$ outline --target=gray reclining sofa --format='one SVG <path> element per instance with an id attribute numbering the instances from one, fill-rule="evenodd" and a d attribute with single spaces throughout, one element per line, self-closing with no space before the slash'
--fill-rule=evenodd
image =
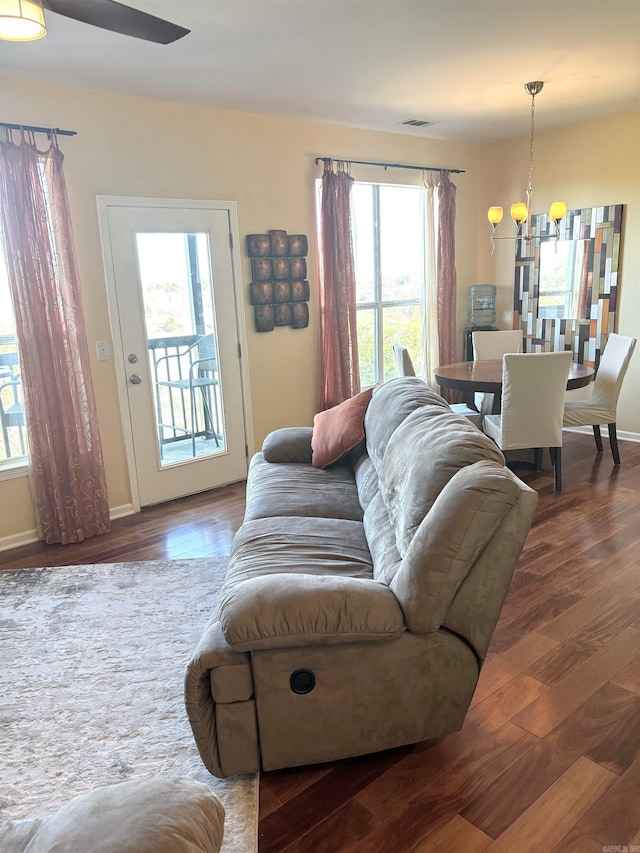
<path id="1" fill-rule="evenodd" d="M 311 466 L 311 428 L 282 429 L 270 434 L 252 460 L 248 477 L 246 515 L 234 541 L 220 601 L 188 667 L 185 684 L 187 712 L 200 754 L 208 770 L 218 777 L 336 760 L 430 739 L 461 728 L 537 505 L 538 496 L 505 467 L 504 457 L 495 444 L 416 377 L 393 379 L 376 389 L 365 415 L 365 441 L 342 462 L 323 469 Z"/>

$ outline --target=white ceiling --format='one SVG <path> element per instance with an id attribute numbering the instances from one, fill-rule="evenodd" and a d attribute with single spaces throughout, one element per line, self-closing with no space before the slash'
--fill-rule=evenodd
<path id="1" fill-rule="evenodd" d="M 480 142 L 528 134 L 530 99 L 522 87 L 526 81 L 543 80 L 546 88 L 536 99 L 536 131 L 640 107 L 640 0 L 268 0 L 130 0 L 126 3 L 189 28 L 193 31 L 175 44 L 163 46 L 116 34 L 47 13 L 48 35 L 39 41 L 19 44 L 0 42 L 1 74 L 234 110 L 312 120 L 429 137 Z M 406 128 L 399 124 L 409 118 L 435 122 L 427 128 Z M 21 116 L 1 116 L 5 121 L 21 121 Z"/>

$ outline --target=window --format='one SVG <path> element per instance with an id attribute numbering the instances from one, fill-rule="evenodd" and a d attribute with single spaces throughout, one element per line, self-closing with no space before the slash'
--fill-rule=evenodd
<path id="1" fill-rule="evenodd" d="M 0 245 L 0 434 L 0 475 L 11 476 L 11 473 L 21 472 L 27 462 L 26 451 L 26 430 L 24 426 L 24 412 L 16 332 L 12 304 L 9 289 L 4 252 Z"/>
<path id="2" fill-rule="evenodd" d="M 419 187 L 355 182 L 351 192 L 352 217 L 357 293 L 357 328 L 361 387 L 365 388 L 391 378 L 397 374 L 393 353 L 393 342 L 399 342 L 408 348 L 418 374 L 422 371 L 421 320 L 425 272 L 424 203 L 423 190 Z"/>

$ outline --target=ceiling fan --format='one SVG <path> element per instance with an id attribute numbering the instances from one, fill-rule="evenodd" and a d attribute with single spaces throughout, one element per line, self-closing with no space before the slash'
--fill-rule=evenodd
<path id="1" fill-rule="evenodd" d="M 177 40 L 188 34 L 190 30 L 150 14 L 113 0 L 0 0 L 0 39 L 23 41 L 32 40 L 45 36 L 46 30 L 43 9 L 91 25 L 126 35 L 161 44 L 168 44 Z"/>

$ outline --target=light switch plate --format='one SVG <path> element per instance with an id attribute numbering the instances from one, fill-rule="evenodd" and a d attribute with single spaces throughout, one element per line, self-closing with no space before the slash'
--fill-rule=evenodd
<path id="1" fill-rule="evenodd" d="M 110 358 L 110 352 L 109 345 L 107 341 L 96 341 L 96 347 L 97 357 L 98 361 L 108 361 Z"/>

